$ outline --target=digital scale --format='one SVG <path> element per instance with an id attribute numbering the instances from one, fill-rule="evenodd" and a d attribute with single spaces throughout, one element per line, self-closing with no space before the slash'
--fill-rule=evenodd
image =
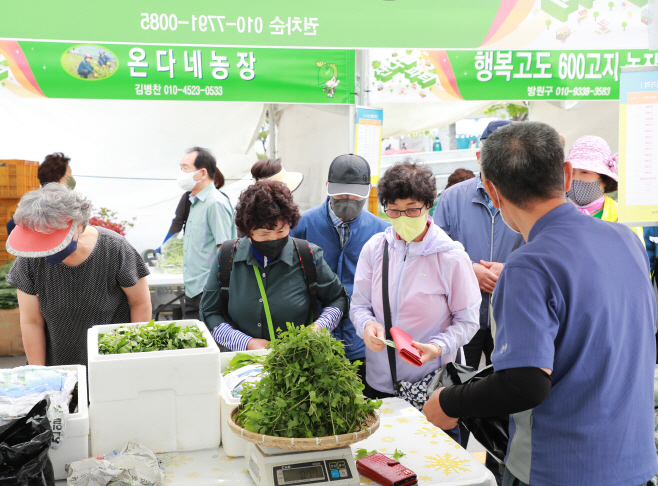
<path id="1" fill-rule="evenodd" d="M 352 451 L 349 446 L 333 449 L 317 451 L 299 451 L 285 450 L 259 446 L 249 442 L 245 455 L 247 469 L 257 486 L 298 486 L 321 483 L 332 486 L 358 486 L 360 481 Z"/>

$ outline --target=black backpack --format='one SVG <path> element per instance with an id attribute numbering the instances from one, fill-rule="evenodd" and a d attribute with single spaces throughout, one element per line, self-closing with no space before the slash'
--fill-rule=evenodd
<path id="1" fill-rule="evenodd" d="M 311 309 L 314 322 L 319 316 L 319 307 L 317 298 L 318 282 L 318 275 L 313 253 L 309 242 L 305 240 L 291 237 L 296 247 L 303 273 L 309 290 Z M 218 260 L 219 267 L 217 275 L 218 281 L 221 287 L 222 309 L 223 316 L 233 328 L 237 328 L 231 321 L 228 310 L 229 306 L 229 287 L 236 244 L 240 240 L 236 239 L 226 241 L 221 245 Z"/>

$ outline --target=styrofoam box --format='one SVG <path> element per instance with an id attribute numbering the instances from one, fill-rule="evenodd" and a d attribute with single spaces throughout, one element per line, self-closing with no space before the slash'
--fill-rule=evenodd
<path id="1" fill-rule="evenodd" d="M 143 325 L 147 323 L 102 325 L 88 329 L 88 354 L 91 438 L 92 455 L 99 455 L 121 448 L 130 440 L 138 441 L 155 452 L 187 451 L 219 447 L 220 442 L 220 353 L 215 341 L 203 323 L 195 320 L 179 320 L 178 324 L 182 326 L 198 326 L 209 345 L 205 348 L 201 348 L 107 355 L 98 355 L 98 335 L 106 333 L 123 325 Z M 171 324 L 170 320 L 155 324 Z"/>
<path id="2" fill-rule="evenodd" d="M 49 451 L 49 455 L 54 471 L 55 480 L 59 480 L 66 479 L 65 465 L 69 463 L 89 458 L 89 415 L 87 399 L 87 379 L 85 366 L 79 365 L 62 365 L 52 367 L 53 369 L 68 370 L 73 370 L 77 372 L 78 384 L 78 412 L 70 414 L 67 422 L 64 440 L 58 449 Z"/>
<path id="3" fill-rule="evenodd" d="M 236 457 L 242 457 L 246 454 L 247 442 L 232 431 L 227 424 L 229 414 L 235 406 L 240 404 L 240 398 L 233 398 L 223 381 L 223 372 L 233 358 L 238 353 L 234 352 L 224 352 L 220 354 L 220 368 L 222 373 L 221 382 L 221 413 L 222 435 L 222 445 L 227 456 Z M 244 351 L 240 353 L 259 355 L 269 354 L 269 350 L 255 350 L 253 351 Z"/>

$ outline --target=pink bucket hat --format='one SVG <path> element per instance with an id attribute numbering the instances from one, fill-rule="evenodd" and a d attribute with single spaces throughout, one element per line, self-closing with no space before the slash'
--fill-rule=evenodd
<path id="1" fill-rule="evenodd" d="M 612 155 L 609 147 L 605 140 L 597 136 L 583 136 L 575 141 L 570 149 L 566 160 L 572 164 L 573 168 L 595 172 L 602 175 L 606 175 L 616 181 L 618 181 L 617 171 L 618 167 L 618 154 Z"/>

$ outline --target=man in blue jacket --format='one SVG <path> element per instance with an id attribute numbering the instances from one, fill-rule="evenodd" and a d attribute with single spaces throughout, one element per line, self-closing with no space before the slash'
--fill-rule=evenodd
<path id="1" fill-rule="evenodd" d="M 351 296 L 354 282 L 354 275 L 361 250 L 371 237 L 385 230 L 389 223 L 368 212 L 363 210 L 370 192 L 370 167 L 366 160 L 356 155 L 349 154 L 336 157 L 330 165 L 327 186 L 328 198 L 323 204 L 305 211 L 299 223 L 291 232 L 291 236 L 304 239 L 321 247 L 324 251 L 324 258 Z M 365 347 L 362 339 L 356 335 L 356 330 L 347 315 L 332 332 L 335 338 L 344 342 L 347 358 L 352 361 L 359 360 L 363 363 L 358 371 L 365 384 Z"/>
<path id="2" fill-rule="evenodd" d="M 511 253 L 524 243 L 522 235 L 514 232 L 503 222 L 499 209 L 495 208 L 483 186 L 481 176 L 451 186 L 442 193 L 433 217 L 435 222 L 454 240 L 462 243 L 471 260 L 482 294 L 482 301 L 480 309 L 480 329 L 469 343 L 463 347 L 467 365 L 477 369 L 484 352 L 486 364 L 490 365 L 494 344 L 491 328 L 489 307 L 492 294 L 505 262 Z M 486 138 L 499 128 L 513 122 L 503 120 L 490 122 L 481 137 L 481 145 L 485 143 Z M 491 456 L 487 454 L 487 466 L 497 476 L 497 464 Z M 463 428 L 461 436 L 464 448 L 468 441 L 468 431 Z M 479 163 L 480 159 L 480 149 L 476 153 Z"/>

